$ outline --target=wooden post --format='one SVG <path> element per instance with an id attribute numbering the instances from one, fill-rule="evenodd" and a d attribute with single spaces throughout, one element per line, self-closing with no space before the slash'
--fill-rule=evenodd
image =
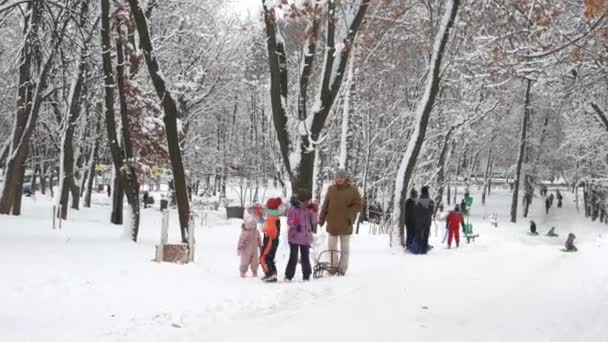
<path id="1" fill-rule="evenodd" d="M 160 244 L 156 246 L 156 262 L 162 262 L 163 260 L 164 246 L 167 244 L 168 240 L 169 215 L 169 210 L 163 210 L 162 212 L 161 229 L 161 239 Z"/>
<path id="2" fill-rule="evenodd" d="M 54 231 L 56 228 L 56 207 L 57 206 L 53 205 L 52 210 L 52 227 Z"/>
<path id="3" fill-rule="evenodd" d="M 193 214 L 191 212 L 190 216 L 188 234 L 188 240 L 189 258 L 189 262 L 194 262 L 195 250 L 195 228 L 196 226 Z"/>
<path id="4" fill-rule="evenodd" d="M 62 226 L 62 218 L 60 214 L 58 220 L 59 220 L 58 225 L 59 230 L 61 230 Z M 62 207 L 61 203 L 58 207 L 58 213 L 61 213 L 62 211 Z"/>

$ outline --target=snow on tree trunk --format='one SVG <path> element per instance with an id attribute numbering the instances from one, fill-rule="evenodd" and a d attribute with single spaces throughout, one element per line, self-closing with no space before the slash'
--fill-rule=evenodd
<path id="1" fill-rule="evenodd" d="M 95 132 L 95 138 L 94 143 L 89 160 L 88 171 L 88 175 L 86 187 L 86 192 L 84 198 L 84 207 L 89 208 L 91 207 L 91 200 L 93 184 L 95 177 L 95 169 L 97 162 L 99 151 L 101 136 L 101 120 L 98 116 L 96 119 Z M 102 104 L 98 102 L 96 113 L 101 113 L 103 109 Z"/>
<path id="2" fill-rule="evenodd" d="M 349 64 L 345 91 L 343 111 L 341 127 L 340 151 L 339 160 L 339 167 L 342 169 L 346 169 L 347 165 L 347 150 L 348 144 L 347 144 L 349 129 L 350 104 L 351 96 L 351 89 L 353 84 L 354 64 L 354 57 L 351 57 Z M 355 55 L 355 50 L 353 47 L 353 56 Z"/>
<path id="3" fill-rule="evenodd" d="M 33 88 L 30 87 L 34 81 L 28 78 L 25 82 L 32 82 L 27 87 L 25 98 L 29 99 L 26 104 L 21 102 L 21 94 L 19 95 L 16 120 L 13 132 L 13 139 L 7 162 L 5 177 L 4 186 L 0 200 L 0 214 L 8 214 L 12 211 L 12 215 L 20 215 L 21 207 L 21 201 L 26 161 L 29 150 L 29 141 L 33 134 L 39 115 L 43 98 L 44 92 L 57 50 L 63 36 L 63 32 L 58 32 L 50 52 L 39 71 L 37 77 L 37 82 Z"/>
<path id="4" fill-rule="evenodd" d="M 491 146 L 488 152 L 487 160 L 484 175 L 484 180 L 482 194 L 482 198 L 481 200 L 483 205 L 485 206 L 489 179 L 491 178 L 490 168 L 492 161 L 493 156 L 492 151 L 493 153 L 493 147 Z"/>
<path id="5" fill-rule="evenodd" d="M 526 79 L 526 88 L 524 108 L 521 129 L 520 145 L 516 169 L 511 206 L 511 222 L 516 223 L 517 221 L 517 211 L 520 180 L 523 162 L 525 157 L 527 133 L 527 128 L 528 128 L 531 109 L 530 108 L 530 102 L 532 83 L 531 79 Z"/>
<path id="6" fill-rule="evenodd" d="M 591 105 L 594 110 L 604 126 L 607 131 L 608 131 L 608 117 L 606 114 L 596 103 L 592 102 L 591 101 Z"/>
<path id="7" fill-rule="evenodd" d="M 467 178 L 470 183 L 474 177 L 477 178 L 477 166 L 479 154 L 482 152 L 483 148 L 481 148 L 475 153 L 473 159 L 470 164 L 470 169 L 469 169 Z"/>
<path id="8" fill-rule="evenodd" d="M 435 198 L 435 203 L 434 214 L 436 214 L 439 208 L 443 202 L 443 197 L 445 185 L 445 175 L 446 161 L 446 157 L 448 153 L 449 146 L 449 142 L 452 134 L 457 127 L 452 126 L 445 135 L 444 138 L 442 147 L 437 164 L 438 171 L 437 172 L 437 178 L 436 182 L 437 186 L 437 192 Z M 449 199 L 449 192 L 448 197 Z"/>
<path id="9" fill-rule="evenodd" d="M 287 129 L 292 126 L 288 124 L 288 117 L 286 113 L 288 83 L 285 44 L 277 26 L 279 13 L 268 2 L 263 0 L 263 13 L 266 30 L 267 46 L 270 75 L 270 92 L 274 124 L 284 165 L 290 178 L 293 192 L 303 188 L 312 192 L 315 160 L 314 148 L 319 142 L 323 128 L 341 87 L 345 71 L 355 38 L 361 26 L 371 0 L 363 0 L 346 11 L 344 30 L 336 24 L 344 25 L 337 14 L 342 12 L 336 10 L 336 1 L 331 1 L 320 4 L 328 6 L 326 33 L 326 45 L 322 70 L 319 76 L 320 84 L 312 112 L 309 116 L 305 107 L 307 96 L 306 90 L 312 70 L 319 26 L 320 15 L 315 14 L 307 31 L 307 37 L 300 77 L 299 91 L 297 133 L 290 135 Z"/>
<path id="10" fill-rule="evenodd" d="M 117 62 L 117 80 L 120 109 L 121 127 L 121 141 L 123 145 L 123 166 L 121 170 L 123 183 L 123 188 L 131 211 L 129 216 L 128 225 L 131 239 L 136 243 L 138 237 L 140 217 L 139 185 L 134 165 L 133 146 L 131 139 L 126 94 L 126 72 L 124 66 L 126 62 L 124 56 L 124 49 L 119 37 L 116 40 Z"/>
<path id="11" fill-rule="evenodd" d="M 26 146 L 19 146 L 19 142 L 24 133 L 31 107 L 32 88 L 35 86 L 31 69 L 33 56 L 36 52 L 36 38 L 40 25 L 43 7 L 42 2 L 31 2 L 27 4 L 25 23 L 23 30 L 24 37 L 23 42 L 19 56 L 19 72 L 17 102 L 15 118 L 9 147 L 6 152 L 7 155 L 3 163 L 5 168 L 4 173 L 4 181 L 2 187 L 2 193 L 0 199 L 0 214 L 9 214 L 13 208 L 16 196 L 21 196 L 19 184 L 23 182 L 24 172 L 21 171 L 27 155 Z M 15 151 L 21 147 L 21 152 L 15 155 Z"/>
<path id="12" fill-rule="evenodd" d="M 153 47 L 148 24 L 145 14 L 138 0 L 129 0 L 129 4 L 135 21 L 140 40 L 140 46 L 143 52 L 150 76 L 158 97 L 160 99 L 164 114 L 164 119 L 170 158 L 173 174 L 178 207 L 181 237 L 183 243 L 188 243 L 188 235 L 190 212 L 190 206 L 186 184 L 186 179 L 181 154 L 177 119 L 179 115 L 176 103 L 166 86 L 166 82 L 161 72 Z"/>
<path id="13" fill-rule="evenodd" d="M 63 220 L 67 220 L 68 203 L 70 192 L 75 185 L 74 176 L 74 165 L 75 161 L 74 154 L 73 139 L 77 122 L 79 118 L 81 109 L 81 100 L 83 93 L 83 86 L 88 57 L 88 52 L 87 45 L 90 40 L 90 36 L 84 43 L 81 49 L 77 72 L 70 89 L 69 98 L 69 105 L 66 111 L 66 116 L 65 125 L 62 137 L 60 155 L 61 153 L 60 172 L 60 190 L 59 203 L 61 210 L 57 212 Z M 88 8 L 88 4 L 85 0 L 82 4 L 80 15 L 80 27 L 84 27 L 87 20 Z M 72 200 L 79 201 L 79 196 Z"/>
<path id="14" fill-rule="evenodd" d="M 119 139 L 117 135 L 114 105 L 114 91 L 115 85 L 113 73 L 111 54 L 112 50 L 110 30 L 110 5 L 109 0 L 101 0 L 101 30 L 102 56 L 104 79 L 105 125 L 113 163 L 112 196 L 112 206 L 111 223 L 119 225 L 123 223 L 123 200 L 124 194 L 122 184 L 126 181 L 122 180 L 123 174 L 121 170 L 123 169 L 123 162 L 122 149 L 119 145 Z"/>
<path id="15" fill-rule="evenodd" d="M 2 149 L 1 151 L 0 149 L 0 168 L 2 171 L 3 173 L 4 166 L 5 168 L 6 158 L 7 158 L 10 147 L 10 142 L 7 141 L 4 145 Z"/>
<path id="16" fill-rule="evenodd" d="M 421 149 L 424 142 L 427 128 L 431 112 L 440 88 L 440 79 L 441 65 L 446 46 L 448 42 L 450 30 L 454 23 L 460 2 L 460 0 L 449 0 L 446 5 L 439 29 L 435 38 L 431 60 L 429 66 L 430 69 L 426 80 L 425 91 L 423 96 L 417 106 L 416 111 L 417 116 L 415 127 L 406 150 L 402 157 L 399 169 L 397 173 L 394 192 L 394 204 L 393 221 L 398 222 L 399 228 L 403 227 L 405 223 L 403 212 L 405 212 L 405 200 L 409 184 Z M 392 229 L 391 236 L 391 241 L 398 241 L 398 236 L 399 229 Z"/>

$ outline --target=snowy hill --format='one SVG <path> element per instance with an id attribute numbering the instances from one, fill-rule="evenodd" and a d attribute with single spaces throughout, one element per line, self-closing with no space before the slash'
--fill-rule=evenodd
<path id="1" fill-rule="evenodd" d="M 473 227 L 480 237 L 473 243 L 449 250 L 439 244 L 443 232 L 441 222 L 437 238 L 432 231 L 433 250 L 427 256 L 413 256 L 388 247 L 388 237 L 368 235 L 365 226 L 362 234 L 354 238 L 350 273 L 345 277 L 325 278 L 308 282 L 264 284 L 257 279 L 239 279 L 236 246 L 240 221 L 225 221 L 220 215 L 209 214 L 207 225 L 197 229 L 197 263 L 183 266 L 153 263 L 154 247 L 160 236 L 160 214 L 156 209 L 144 210 L 140 241 L 137 245 L 124 238 L 120 228 L 107 224 L 109 207 L 100 206 L 71 213 L 72 220 L 65 222 L 62 231 L 51 230 L 50 203 L 40 198 L 36 203 L 26 198 L 23 218 L 0 216 L 0 249 L 3 256 L 0 266 L 4 278 L 1 283 L 0 330 L 3 341 L 61 342 L 80 341 L 383 341 L 604 341 L 608 335 L 608 269 L 603 264 L 608 258 L 608 227 L 592 222 L 577 213 L 569 193 L 563 209 L 554 209 L 545 216 L 542 199 L 535 199 L 531 218 L 536 220 L 541 236 L 527 236 L 527 220 L 517 224 L 508 224 L 506 215 L 499 216 L 499 228 L 494 228 L 482 217 L 493 212 L 504 213 L 510 199 L 509 192 L 495 192 L 489 200 L 489 209 L 474 205 L 472 216 Z M 575 232 L 580 252 L 573 254 L 559 252 L 568 232 Z M 283 240 L 278 260 L 281 279 L 288 253 Z M 554 224 L 561 237 L 553 239 L 542 235 Z M 177 241 L 178 231 L 173 221 L 172 240 Z"/>

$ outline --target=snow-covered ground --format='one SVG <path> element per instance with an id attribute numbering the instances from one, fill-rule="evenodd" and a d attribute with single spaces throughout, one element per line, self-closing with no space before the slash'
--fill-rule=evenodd
<path id="1" fill-rule="evenodd" d="M 508 223 L 509 192 L 496 192 L 489 199 L 488 208 L 482 208 L 476 195 L 472 219 L 475 231 L 481 235 L 476 242 L 449 250 L 440 245 L 443 229 L 431 237 L 436 248 L 427 256 L 410 255 L 388 247 L 388 237 L 365 234 L 354 237 L 350 272 L 347 276 L 292 283 L 264 284 L 258 279 L 239 278 L 236 245 L 240 221 L 226 221 L 221 213 L 208 213 L 206 225 L 197 228 L 197 262 L 189 265 L 158 264 L 153 262 L 154 244 L 159 241 L 161 216 L 157 209 L 144 210 L 140 242 L 135 244 L 125 239 L 121 228 L 108 224 L 109 207 L 98 197 L 94 208 L 71 212 L 61 231 L 52 231 L 50 201 L 25 199 L 22 217 L 0 216 L 0 341 L 13 342 L 190 341 L 483 341 L 608 341 L 608 226 L 592 222 L 576 212 L 571 195 L 567 193 L 563 209 L 553 209 L 549 215 L 543 214 L 543 199 L 535 199 L 531 215 L 542 234 L 554 224 L 561 237 L 529 236 L 527 219 L 516 225 Z M 577 234 L 579 253 L 561 253 L 560 249 L 568 232 Z M 482 217 L 493 212 L 499 213 L 499 229 L 494 228 Z M 287 251 L 283 242 L 277 265 L 282 272 L 286 264 Z M 176 216 L 173 212 L 172 240 L 177 241 Z"/>

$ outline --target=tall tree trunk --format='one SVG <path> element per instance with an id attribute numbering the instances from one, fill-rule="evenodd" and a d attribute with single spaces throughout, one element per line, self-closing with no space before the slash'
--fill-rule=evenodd
<path id="1" fill-rule="evenodd" d="M 123 223 L 124 191 L 122 184 L 116 171 L 115 174 L 112 186 L 113 186 L 112 191 L 112 204 L 111 223 L 118 225 L 122 225 Z"/>
<path id="2" fill-rule="evenodd" d="M 119 225 L 123 223 L 123 200 L 124 194 L 122 185 L 127 182 L 123 178 L 123 172 L 124 162 L 122 150 L 119 144 L 116 128 L 116 123 L 114 107 L 114 92 L 115 84 L 114 80 L 111 56 L 110 15 L 110 5 L 109 0 L 101 0 L 101 28 L 102 56 L 104 80 L 105 123 L 114 169 L 114 175 L 112 187 L 112 206 L 111 223 Z"/>
<path id="3" fill-rule="evenodd" d="M 371 149 L 372 141 L 371 134 L 370 130 L 371 124 L 370 112 L 368 110 L 367 117 L 367 132 L 366 136 L 367 138 L 366 145 L 365 162 L 363 178 L 363 198 L 365 198 L 365 204 L 361 210 L 361 214 L 365 214 L 363 216 L 369 219 L 369 206 L 370 198 L 374 198 L 368 193 L 368 183 L 369 173 L 371 158 Z M 361 220 L 358 220 L 356 229 L 356 233 L 359 234 L 360 224 Z M 384 213 L 381 214 L 384 215 Z"/>
<path id="4" fill-rule="evenodd" d="M 36 163 L 33 169 L 33 171 L 30 186 L 31 192 L 35 195 L 37 187 L 37 179 L 41 172 L 41 168 L 39 163 Z"/>
<path id="5" fill-rule="evenodd" d="M 353 82 L 354 74 L 354 65 L 355 53 L 353 48 L 353 56 L 350 60 L 348 70 L 344 100 L 341 128 L 340 150 L 339 161 L 339 166 L 342 170 L 347 168 L 348 151 L 348 141 L 349 125 L 350 111 L 351 93 L 354 86 Z"/>
<path id="6" fill-rule="evenodd" d="M 495 161 L 493 157 L 490 167 L 490 176 L 488 180 L 487 189 L 487 196 L 489 196 L 491 195 L 492 187 L 492 177 L 494 169 L 494 163 Z"/>
<path id="7" fill-rule="evenodd" d="M 19 56 L 19 67 L 18 90 L 17 102 L 15 119 L 13 127 L 13 132 L 9 147 L 6 152 L 7 156 L 4 161 L 5 167 L 4 181 L 0 201 L 0 214 L 9 214 L 13 208 L 16 196 L 20 198 L 24 172 L 23 165 L 25 161 L 27 153 L 26 146 L 21 147 L 21 153 L 16 153 L 20 146 L 20 141 L 26 128 L 28 117 L 31 107 L 32 88 L 34 87 L 32 71 L 32 61 L 35 51 L 35 43 L 39 28 L 42 14 L 43 6 L 42 2 L 29 2 L 27 6 L 26 14 L 23 31 L 24 38 L 23 43 Z"/>
<path id="8" fill-rule="evenodd" d="M 81 109 L 81 100 L 83 93 L 83 88 L 88 56 L 88 46 L 91 36 L 84 41 L 80 52 L 80 56 L 77 73 L 70 89 L 69 106 L 66 112 L 66 116 L 64 132 L 62 137 L 61 152 L 60 188 L 61 192 L 59 204 L 61 205 L 61 211 L 57 213 L 63 220 L 67 220 L 68 203 L 70 192 L 73 194 L 73 203 L 77 203 L 72 207 L 78 210 L 79 190 L 73 190 L 76 186 L 74 178 L 74 167 L 75 161 L 74 154 L 73 139 L 77 122 L 79 118 Z M 81 5 L 80 20 L 80 27 L 85 28 L 88 15 L 88 1 L 82 1 Z"/>
<path id="9" fill-rule="evenodd" d="M 91 198 L 92 194 L 93 182 L 95 178 L 95 170 L 97 162 L 98 157 L 101 138 L 101 120 L 98 115 L 103 111 L 103 106 L 101 102 L 98 102 L 97 107 L 95 112 L 96 116 L 95 136 L 94 145 L 89 160 L 88 171 L 88 175 L 86 188 L 86 192 L 84 200 L 84 207 L 89 208 L 91 207 Z"/>
<path id="10" fill-rule="evenodd" d="M 405 211 L 405 200 L 407 196 L 407 192 L 419 154 L 425 139 L 428 124 L 435 101 L 440 89 L 440 85 L 441 81 L 440 77 L 441 65 L 445 49 L 449 39 L 449 34 L 455 20 L 458 10 L 460 4 L 460 0 L 449 0 L 446 5 L 445 12 L 441 20 L 441 25 L 435 39 L 433 51 L 429 67 L 430 68 L 426 82 L 425 91 L 423 97 L 418 104 L 416 109 L 417 117 L 415 128 L 401 162 L 396 179 L 394 195 L 395 210 L 393 214 L 396 220 L 403 216 L 401 211 Z M 393 229 L 391 240 L 398 241 L 397 233 L 405 224 L 404 220 L 400 220 L 399 225 L 399 229 Z"/>
<path id="11" fill-rule="evenodd" d="M 448 131 L 444 137 L 442 148 L 440 153 L 439 158 L 437 165 L 438 170 L 437 173 L 437 192 L 435 198 L 435 205 L 434 214 L 436 214 L 439 208 L 443 202 L 443 197 L 445 185 L 445 176 L 446 158 L 448 151 L 449 147 L 449 143 L 452 134 L 457 127 L 452 126 Z"/>
<path id="12" fill-rule="evenodd" d="M 7 141 L 4 145 L 0 151 L 0 170 L 4 171 L 3 170 L 5 166 L 6 162 L 6 161 L 10 147 L 11 146 L 10 141 Z"/>
<path id="13" fill-rule="evenodd" d="M 36 69 L 36 76 L 33 77 L 30 70 L 32 65 L 31 60 L 33 54 L 37 52 L 34 48 L 39 24 L 41 21 L 42 1 L 33 1 L 26 17 L 27 22 L 24 29 L 25 41 L 20 56 L 19 86 L 16 116 L 11 147 L 7 161 L 5 179 L 0 200 L 0 214 L 8 214 L 12 211 L 12 215 L 20 215 L 21 209 L 21 201 L 25 169 L 25 164 L 29 150 L 29 142 L 33 134 L 39 115 L 43 98 L 43 93 L 46 88 L 49 74 L 53 65 L 55 56 L 64 36 L 68 21 L 55 22 L 55 32 L 52 38 L 52 45 L 47 54 L 46 58 Z"/>
<path id="14" fill-rule="evenodd" d="M 46 195 L 46 189 L 47 181 L 46 179 L 47 175 L 48 163 L 45 159 L 42 163 L 42 166 L 40 176 L 40 190 L 42 195 Z M 44 154 L 44 160 L 45 158 L 46 160 L 47 156 L 46 150 Z"/>
<path id="15" fill-rule="evenodd" d="M 474 176 L 476 181 L 477 179 L 477 166 L 479 154 L 483 151 L 483 147 L 476 152 L 475 153 L 472 160 L 470 164 L 470 168 L 468 174 L 468 178 L 467 176 L 469 183 L 470 181 L 471 183 Z"/>
<path id="16" fill-rule="evenodd" d="M 522 166 L 525 156 L 527 133 L 531 109 L 530 104 L 532 81 L 529 79 L 526 80 L 526 87 L 524 109 L 521 128 L 521 132 L 520 145 L 515 177 L 514 184 L 511 207 L 511 222 L 516 223 L 517 221 L 517 212 L 519 189 Z"/>
<path id="17" fill-rule="evenodd" d="M 124 48 L 119 38 L 116 39 L 117 61 L 117 81 L 120 107 L 121 127 L 121 139 L 123 147 L 124 166 L 122 170 L 123 176 L 123 187 L 129 205 L 131 210 L 130 231 L 131 238 L 135 243 L 138 237 L 140 218 L 139 187 L 134 161 L 133 147 L 130 134 L 130 124 L 128 118 L 128 111 L 126 95 L 126 77 L 124 52 Z"/>
<path id="18" fill-rule="evenodd" d="M 460 174 L 462 165 L 463 154 L 462 150 L 458 155 L 456 170 L 454 178 L 455 182 L 454 183 L 454 189 L 453 200 L 454 204 L 458 204 L 457 200 L 458 186 L 458 178 Z M 455 141 L 454 145 L 457 147 L 458 146 Z"/>
<path id="19" fill-rule="evenodd" d="M 188 199 L 188 193 L 186 185 L 186 180 L 179 143 L 179 134 L 177 126 L 178 110 L 175 102 L 171 94 L 167 88 L 154 52 L 147 19 L 140 5 L 138 0 L 129 0 L 130 7 L 136 24 L 140 40 L 140 48 L 142 49 L 153 85 L 161 102 L 164 113 L 164 120 L 173 174 L 178 207 L 181 236 L 184 243 L 188 242 L 189 228 L 190 206 Z"/>
<path id="20" fill-rule="evenodd" d="M 306 91 L 309 78 L 312 73 L 320 17 L 316 16 L 312 19 L 311 24 L 307 30 L 307 39 L 304 51 L 304 60 L 300 75 L 298 110 L 298 120 L 308 126 L 305 133 L 299 132 L 300 136 L 291 138 L 287 131 L 288 117 L 286 113 L 287 95 L 288 84 L 286 55 L 283 40 L 277 38 L 278 33 L 275 9 L 268 1 L 262 0 L 263 12 L 266 31 L 266 36 L 271 85 L 270 90 L 274 124 L 285 168 L 290 177 L 293 191 L 301 189 L 312 191 L 313 185 L 315 158 L 314 150 L 326 121 L 340 89 L 355 38 L 363 22 L 370 0 L 362 0 L 354 11 L 346 20 L 346 33 L 344 37 L 336 37 L 336 25 L 344 23 L 335 15 L 339 13 L 334 0 L 326 3 L 328 7 L 325 56 L 323 68 L 324 72 L 320 76 L 320 85 L 316 99 L 318 105 L 313 109 L 312 120 L 307 120 L 308 115 L 305 105 L 307 97 Z M 296 144 L 300 144 L 299 153 L 299 163 L 292 165 L 289 156 Z M 338 51 L 336 47 L 336 40 L 341 44 L 342 48 Z"/>
<path id="21" fill-rule="evenodd" d="M 592 102 L 591 101 L 591 105 L 600 120 L 604 126 L 604 127 L 608 132 L 608 117 L 606 114 L 596 103 Z"/>
<path id="22" fill-rule="evenodd" d="M 447 192 L 446 197 L 448 207 L 450 204 L 451 206 L 451 187 L 449 181 L 447 184 Z"/>
<path id="23" fill-rule="evenodd" d="M 488 157 L 484 174 L 484 180 L 482 194 L 482 205 L 484 205 L 485 207 L 486 202 L 486 198 L 488 187 L 488 182 L 491 177 L 490 168 L 492 162 L 493 156 L 492 151 L 493 153 L 493 147 L 491 146 L 488 152 Z"/>

